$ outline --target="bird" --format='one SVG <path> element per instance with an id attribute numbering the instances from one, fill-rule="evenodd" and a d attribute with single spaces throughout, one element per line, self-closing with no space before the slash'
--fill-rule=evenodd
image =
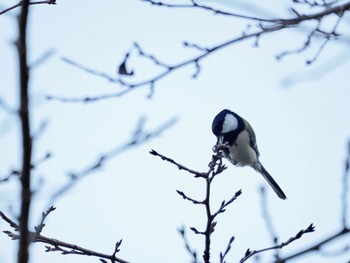
<path id="1" fill-rule="evenodd" d="M 217 144 L 226 144 L 227 147 L 222 147 L 223 156 L 233 164 L 233 165 L 242 167 L 245 166 L 249 166 L 262 175 L 276 193 L 278 197 L 284 200 L 287 198 L 283 191 L 273 178 L 264 167 L 261 163 L 259 159 L 260 154 L 257 145 L 255 132 L 247 120 L 241 117 L 236 113 L 227 109 L 224 109 L 215 116 L 212 125 L 212 131 L 217 138 Z"/>

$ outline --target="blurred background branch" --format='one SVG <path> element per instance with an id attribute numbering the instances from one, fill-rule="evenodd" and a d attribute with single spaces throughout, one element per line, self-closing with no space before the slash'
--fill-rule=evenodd
<path id="1" fill-rule="evenodd" d="M 67 174 L 68 180 L 64 185 L 59 187 L 52 195 L 48 205 L 51 205 L 56 202 L 58 198 L 62 197 L 65 193 L 78 184 L 81 180 L 102 168 L 105 164 L 122 153 L 135 147 L 146 143 L 153 139 L 158 137 L 167 130 L 172 127 L 177 121 L 175 117 L 170 119 L 164 123 L 160 125 L 155 129 L 151 131 L 146 131 L 144 126 L 146 119 L 144 118 L 140 118 L 133 133 L 128 141 L 116 147 L 111 150 L 100 155 L 95 161 L 88 165 L 82 171 L 78 172 L 71 172 Z"/>
<path id="2" fill-rule="evenodd" d="M 85 66 L 71 59 L 65 57 L 61 58 L 64 62 L 88 73 L 105 79 L 110 82 L 117 84 L 124 88 L 123 91 L 95 96 L 79 97 L 72 98 L 53 95 L 47 95 L 47 99 L 75 103 L 83 103 L 94 102 L 123 96 L 133 90 L 141 87 L 148 86 L 150 91 L 148 98 L 152 97 L 154 93 L 154 87 L 157 82 L 174 72 L 191 65 L 195 68 L 191 78 L 197 78 L 201 70 L 200 62 L 212 54 L 222 50 L 237 43 L 243 42 L 250 39 L 256 39 L 255 45 L 257 46 L 261 37 L 268 34 L 288 29 L 301 29 L 300 25 L 308 21 L 317 21 L 316 26 L 307 30 L 306 39 L 302 46 L 293 50 L 287 50 L 279 53 L 276 57 L 279 60 L 288 55 L 295 54 L 300 54 L 313 46 L 313 40 L 321 38 L 323 41 L 318 47 L 316 53 L 310 58 L 306 60 L 306 64 L 313 64 L 319 57 L 326 46 L 329 42 L 337 40 L 344 35 L 338 32 L 338 28 L 342 21 L 345 13 L 350 9 L 350 1 L 340 4 L 336 1 L 329 3 L 326 2 L 320 3 L 313 2 L 295 1 L 295 4 L 305 4 L 315 8 L 317 7 L 320 11 L 302 15 L 301 11 L 297 11 L 297 7 L 291 9 L 292 18 L 263 18 L 222 11 L 210 6 L 200 4 L 196 1 L 192 0 L 187 4 L 174 4 L 150 0 L 141 0 L 156 6 L 162 6 L 170 8 L 186 8 L 201 9 L 212 12 L 218 15 L 223 15 L 246 20 L 252 20 L 258 23 L 254 26 L 250 26 L 242 32 L 241 36 L 236 36 L 227 41 L 208 47 L 202 47 L 201 45 L 192 43 L 185 41 L 183 46 L 196 49 L 200 54 L 186 59 L 174 64 L 166 63 L 160 60 L 157 56 L 149 54 L 136 42 L 119 65 L 119 77 L 112 76 L 108 74 L 90 67 Z M 128 72 L 126 65 L 133 56 L 131 52 L 133 49 L 137 51 L 138 55 L 151 62 L 157 67 L 161 68 L 162 72 L 141 81 L 131 80 L 125 80 L 124 75 L 129 78 L 137 76 L 137 70 Z M 333 29 L 328 31 L 322 28 L 321 22 L 327 17 L 335 14 L 338 18 L 334 24 Z"/>

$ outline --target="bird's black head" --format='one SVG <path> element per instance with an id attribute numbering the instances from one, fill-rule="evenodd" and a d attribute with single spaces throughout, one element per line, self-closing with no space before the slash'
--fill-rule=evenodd
<path id="1" fill-rule="evenodd" d="M 212 126 L 212 131 L 214 134 L 214 135 L 218 136 L 222 133 L 223 127 L 223 122 L 224 124 L 226 114 L 228 114 L 232 112 L 224 108 L 220 113 L 219 112 L 216 116 L 213 121 Z"/>
<path id="2" fill-rule="evenodd" d="M 223 142 L 228 142 L 231 144 L 230 145 L 234 143 L 236 139 L 239 134 L 244 128 L 245 127 L 243 119 L 237 114 L 229 110 L 225 109 L 216 115 L 216 116 L 213 121 L 212 126 L 212 130 L 213 132 L 218 138 L 221 137 Z"/>

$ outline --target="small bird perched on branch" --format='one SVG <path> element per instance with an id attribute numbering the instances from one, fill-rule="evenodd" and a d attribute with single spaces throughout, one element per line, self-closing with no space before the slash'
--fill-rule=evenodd
<path id="1" fill-rule="evenodd" d="M 222 145 L 226 144 L 228 147 L 222 147 L 223 156 L 233 164 L 239 166 L 250 166 L 262 175 L 281 199 L 286 199 L 286 196 L 282 190 L 276 182 L 263 166 L 259 160 L 259 153 L 256 141 L 256 137 L 254 131 L 249 123 L 244 119 L 234 112 L 225 109 L 218 113 L 212 122 L 212 132 L 216 135 L 218 140 L 217 143 Z"/>

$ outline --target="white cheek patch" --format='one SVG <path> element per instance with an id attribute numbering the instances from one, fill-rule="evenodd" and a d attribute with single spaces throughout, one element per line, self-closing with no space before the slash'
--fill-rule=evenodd
<path id="1" fill-rule="evenodd" d="M 236 129 L 237 129 L 238 125 L 238 122 L 234 115 L 230 114 L 226 114 L 223 124 L 222 129 L 222 133 L 227 133 Z"/>

